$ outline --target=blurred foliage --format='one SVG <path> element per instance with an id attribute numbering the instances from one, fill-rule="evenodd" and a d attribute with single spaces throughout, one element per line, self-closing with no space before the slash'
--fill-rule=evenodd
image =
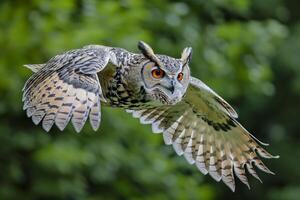
<path id="1" fill-rule="evenodd" d="M 0 0 L 0 7 L 0 139 L 1 143 L 0 150 L 1 171 L 0 176 L 0 199 L 195 199 L 252 199 L 293 200 L 300 199 L 300 172 L 299 167 L 300 149 L 299 128 L 300 96 L 300 31 L 299 14 L 300 2 L 296 0 L 188 0 L 184 1 L 158 0 L 98 0 L 33 0 L 29 1 L 15 0 Z M 212 178 L 203 175 L 193 166 L 189 166 L 183 158 L 176 156 L 171 147 L 164 146 L 161 136 L 151 134 L 150 127 L 141 125 L 120 109 L 104 108 L 101 129 L 95 134 L 87 124 L 82 134 L 75 134 L 71 126 L 61 134 L 56 128 L 49 134 L 44 133 L 40 127 L 35 127 L 22 110 L 21 89 L 31 72 L 21 65 L 28 63 L 41 63 L 63 51 L 93 43 L 126 48 L 132 51 L 137 51 L 136 45 L 138 40 L 144 40 L 151 44 L 157 52 L 178 57 L 185 46 L 192 46 L 194 50 L 191 67 L 193 75 L 200 78 L 231 102 L 240 114 L 240 121 L 257 137 L 272 144 L 267 150 L 282 156 L 279 160 L 266 161 L 268 166 L 275 172 L 275 176 L 261 174 L 263 185 L 250 178 L 251 191 L 238 182 L 236 192 L 232 193 L 224 184 L 215 182 Z"/>

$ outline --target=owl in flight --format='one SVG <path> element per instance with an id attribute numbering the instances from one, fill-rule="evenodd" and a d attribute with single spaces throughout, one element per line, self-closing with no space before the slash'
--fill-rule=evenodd
<path id="1" fill-rule="evenodd" d="M 48 132 L 55 124 L 62 132 L 71 120 L 76 132 L 80 132 L 88 118 L 92 127 L 96 131 L 99 127 L 101 119 L 101 105 L 124 108 L 143 124 L 152 124 L 152 132 L 157 133 L 162 133 L 165 144 L 172 145 L 178 155 L 183 155 L 190 164 L 195 164 L 203 174 L 208 174 L 217 181 L 222 180 L 233 192 L 235 188 L 235 180 L 234 175 L 250 188 L 245 170 L 259 180 L 255 167 L 267 173 L 273 174 L 263 163 L 259 157 L 275 158 L 260 146 L 265 145 L 248 132 L 237 120 L 238 116 L 234 109 L 222 98 L 200 80 L 190 75 L 189 63 L 191 59 L 192 50 L 189 46 L 183 50 L 180 60 L 164 55 L 155 54 L 151 47 L 143 42 L 139 42 L 138 47 L 142 54 L 132 53 L 124 49 L 98 45 L 90 45 L 82 48 L 69 51 L 51 58 L 46 64 L 25 65 L 34 72 L 25 85 L 23 91 L 24 110 L 37 126 L 40 122 L 44 130 Z"/>

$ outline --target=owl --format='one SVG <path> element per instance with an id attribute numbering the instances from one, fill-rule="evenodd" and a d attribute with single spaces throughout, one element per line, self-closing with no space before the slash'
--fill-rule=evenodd
<path id="1" fill-rule="evenodd" d="M 107 106 L 123 108 L 134 117 L 139 119 L 142 124 L 152 124 L 152 132 L 162 134 L 165 144 L 172 145 L 178 155 L 183 155 L 189 164 L 194 164 L 204 174 L 208 174 L 217 181 L 222 180 L 233 192 L 235 188 L 235 176 L 250 188 L 245 170 L 259 180 L 255 167 L 267 173 L 274 174 L 263 163 L 260 158 L 278 158 L 268 153 L 262 146 L 268 145 L 261 142 L 252 135 L 237 121 L 238 115 L 234 109 L 221 97 L 200 80 L 191 76 L 189 65 L 192 54 L 192 48 L 188 47 L 184 49 L 179 59 L 164 55 L 155 54 L 152 48 L 144 42 L 140 41 L 137 46 L 141 53 L 133 53 L 121 48 L 96 45 L 90 45 L 63 53 L 52 58 L 44 64 L 25 65 L 34 72 L 25 84 L 23 92 L 24 109 L 35 125 L 41 124 L 44 130 L 48 132 L 55 124 L 62 132 L 70 121 L 73 125 L 76 132 L 80 132 L 88 118 L 92 127 L 96 131 L 99 127 L 101 119 L 101 106 Z"/>

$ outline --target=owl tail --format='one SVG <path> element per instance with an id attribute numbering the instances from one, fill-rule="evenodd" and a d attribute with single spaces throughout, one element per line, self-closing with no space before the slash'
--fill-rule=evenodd
<path id="1" fill-rule="evenodd" d="M 45 64 L 25 64 L 27 65 L 23 65 L 33 71 L 35 73 L 45 66 Z"/>

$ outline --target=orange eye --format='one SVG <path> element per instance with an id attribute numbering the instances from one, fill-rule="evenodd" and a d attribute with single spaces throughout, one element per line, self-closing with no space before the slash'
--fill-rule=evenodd
<path id="1" fill-rule="evenodd" d="M 159 69 L 153 69 L 155 70 L 151 70 L 153 71 L 151 72 L 153 77 L 157 79 L 163 78 L 165 74 L 165 72 L 163 70 Z"/>
<path id="2" fill-rule="evenodd" d="M 183 78 L 183 73 L 182 72 L 178 74 L 177 78 L 180 82 Z"/>

